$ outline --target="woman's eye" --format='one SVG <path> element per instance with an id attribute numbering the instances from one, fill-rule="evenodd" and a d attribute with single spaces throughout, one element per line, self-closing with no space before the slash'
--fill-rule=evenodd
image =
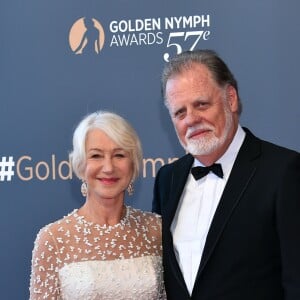
<path id="1" fill-rule="evenodd" d="M 90 157 L 94 159 L 97 159 L 101 157 L 100 154 L 92 154 Z"/>

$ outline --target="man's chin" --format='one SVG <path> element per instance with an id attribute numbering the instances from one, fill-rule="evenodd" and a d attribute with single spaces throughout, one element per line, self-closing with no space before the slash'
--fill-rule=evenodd
<path id="1" fill-rule="evenodd" d="M 197 151 L 193 151 L 193 152 L 191 151 L 187 151 L 193 156 L 205 156 L 210 155 L 212 151 L 199 151 L 201 152 Z"/>
<path id="2" fill-rule="evenodd" d="M 214 151 L 215 147 L 214 146 L 216 145 L 194 145 L 188 144 L 185 148 L 185 150 L 194 156 L 198 156 L 209 155 Z"/>

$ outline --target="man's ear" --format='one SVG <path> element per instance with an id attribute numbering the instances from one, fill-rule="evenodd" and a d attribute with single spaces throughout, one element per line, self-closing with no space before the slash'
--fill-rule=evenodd
<path id="1" fill-rule="evenodd" d="M 232 85 L 228 85 L 227 89 L 226 90 L 227 101 L 228 101 L 231 112 L 236 113 L 234 112 L 238 112 L 239 108 L 238 99 L 237 91 L 236 90 Z"/>

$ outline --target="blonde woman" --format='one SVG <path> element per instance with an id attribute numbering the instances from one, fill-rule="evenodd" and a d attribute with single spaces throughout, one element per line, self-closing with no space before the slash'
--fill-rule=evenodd
<path id="1" fill-rule="evenodd" d="M 138 175 L 142 156 L 142 151 L 140 141 L 135 131 L 124 118 L 111 112 L 99 111 L 86 116 L 79 124 L 74 133 L 73 140 L 73 149 L 71 156 L 74 173 L 82 180 L 82 192 L 86 199 L 84 205 L 63 218 L 42 228 L 37 236 L 33 252 L 30 288 L 30 300 L 47 299 L 70 299 L 74 300 L 105 299 L 129 299 L 146 300 L 166 299 L 163 282 L 161 232 L 161 220 L 159 216 L 153 213 L 141 211 L 125 205 L 124 201 L 126 189 L 131 195 L 133 191 L 132 184 Z"/>

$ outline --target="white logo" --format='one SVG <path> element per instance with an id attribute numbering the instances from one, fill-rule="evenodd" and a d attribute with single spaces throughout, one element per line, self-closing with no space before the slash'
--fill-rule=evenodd
<path id="1" fill-rule="evenodd" d="M 6 156 L 2 156 L 2 160 L 0 162 L 0 181 L 6 181 L 4 180 L 10 181 L 14 175 L 13 167 L 15 166 L 15 163 L 12 156 L 9 156 L 8 159 L 8 161 Z"/>

